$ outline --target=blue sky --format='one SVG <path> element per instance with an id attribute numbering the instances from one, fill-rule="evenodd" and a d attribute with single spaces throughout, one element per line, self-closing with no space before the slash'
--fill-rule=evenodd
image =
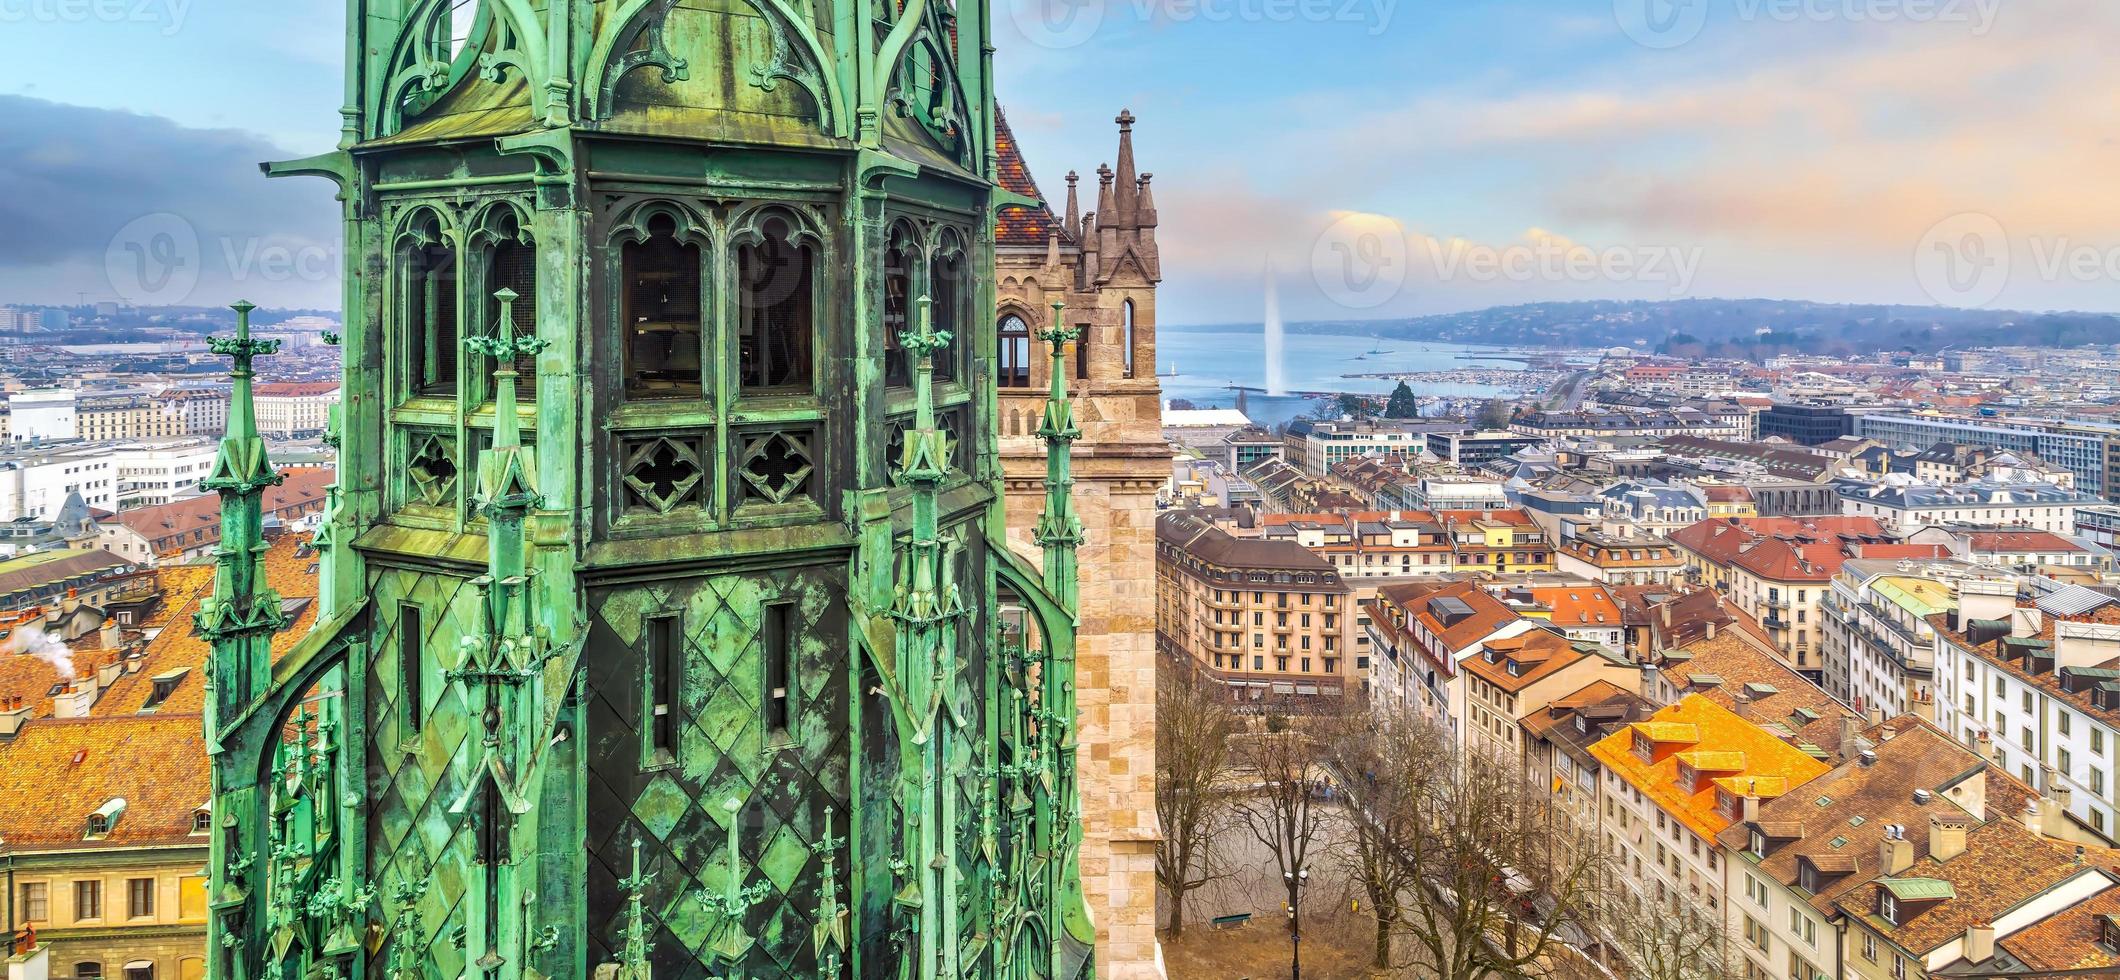
<path id="1" fill-rule="evenodd" d="M 1291 318 L 1381 318 L 1548 299 L 1761 296 L 1843 301 L 2111 310 L 2120 306 L 2120 204 L 2109 184 L 2120 168 L 2120 76 L 2103 61 L 2120 40 L 2120 5 L 2086 0 L 998 0 L 1000 96 L 1047 193 L 1112 157 L 1116 111 L 1135 112 L 1140 166 L 1155 173 L 1165 258 L 1164 323 L 1255 320 L 1269 266 Z M 336 140 L 344 4 L 332 0 L 97 0 L 111 17 L 53 15 L 62 0 L 0 0 L 0 301 L 114 297 L 108 247 L 144 216 L 176 213 L 198 231 L 206 274 L 191 300 L 217 303 L 238 288 L 269 304 L 335 305 L 336 286 L 300 261 L 332 246 L 335 210 L 321 185 L 262 181 L 248 164 L 327 148 Z"/>

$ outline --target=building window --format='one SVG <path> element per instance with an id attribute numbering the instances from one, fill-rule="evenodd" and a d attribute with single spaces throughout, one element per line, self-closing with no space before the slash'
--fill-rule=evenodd
<path id="1" fill-rule="evenodd" d="M 911 384 L 910 356 L 902 341 L 912 328 L 913 284 L 912 267 L 917 253 L 910 227 L 901 224 L 894 228 L 884 254 L 882 320 L 885 382 L 890 387 L 905 387 Z"/>
<path id="2" fill-rule="evenodd" d="M 138 919 L 154 916 L 156 880 L 149 878 L 134 878 L 127 881 L 127 912 L 129 918 Z"/>
<path id="3" fill-rule="evenodd" d="M 457 361 L 460 342 L 456 256 L 454 250 L 441 242 L 438 228 L 431 219 L 419 237 L 433 244 L 416 245 L 405 253 L 406 309 L 414 395 L 444 395 L 454 393 L 457 381 Z"/>
<path id="4" fill-rule="evenodd" d="M 648 717 L 646 727 L 648 741 L 649 765 L 664 765 L 675 761 L 677 727 L 678 723 L 675 713 L 680 674 L 683 665 L 681 621 L 677 615 L 651 617 L 644 630 Z"/>
<path id="5" fill-rule="evenodd" d="M 625 396 L 635 399 L 699 398 L 703 393 L 702 322 L 703 296 L 701 247 L 678 239 L 675 219 L 663 213 L 649 219 L 647 240 L 628 243 L 622 248 L 624 346 Z"/>
<path id="6" fill-rule="evenodd" d="M 1018 316 L 1012 314 L 1002 317 L 998 327 L 998 343 L 997 386 L 1002 387 L 1026 388 L 1031 386 L 1031 334 L 1028 324 Z"/>
<path id="7" fill-rule="evenodd" d="M 528 338 L 537 336 L 537 251 L 535 246 L 521 240 L 520 231 L 516 229 L 514 238 L 500 243 L 492 251 L 488 287 L 484 301 L 490 304 L 489 320 L 497 332 L 502 306 L 494 294 L 505 288 L 515 294 L 510 318 L 516 337 Z M 514 358 L 517 397 L 534 400 L 536 393 L 536 366 L 534 354 L 520 354 Z M 514 229 L 513 217 L 508 220 L 508 227 Z"/>
<path id="8" fill-rule="evenodd" d="M 1130 379 L 1136 377 L 1136 360 L 1137 356 L 1135 306 L 1133 300 L 1129 299 L 1123 303 L 1122 311 L 1123 377 Z"/>
<path id="9" fill-rule="evenodd" d="M 780 601 L 766 607 L 763 628 L 766 726 L 769 732 L 784 736 L 792 729 L 795 698 L 793 679 L 797 674 L 793 660 L 795 648 L 792 635 L 794 604 Z"/>
<path id="10" fill-rule="evenodd" d="M 760 240 L 740 246 L 738 257 L 740 359 L 739 376 L 745 391 L 808 390 L 814 374 L 814 248 L 797 240 L 797 232 L 787 219 L 776 214 L 762 222 Z"/>
<path id="11" fill-rule="evenodd" d="M 424 714 L 422 686 L 424 634 L 420 607 L 409 603 L 400 605 L 398 647 L 399 701 L 398 709 L 403 730 L 409 733 L 416 733 L 420 730 Z"/>
<path id="12" fill-rule="evenodd" d="M 74 977 L 78 980 L 99 980 L 103 975 L 103 965 L 99 962 L 87 961 L 74 963 Z"/>
<path id="13" fill-rule="evenodd" d="M 101 881 L 93 880 L 75 881 L 75 919 L 97 919 L 102 917 L 101 900 Z"/>
<path id="14" fill-rule="evenodd" d="M 32 882 L 21 884 L 20 892 L 21 917 L 27 921 L 49 921 L 48 889 L 46 883 Z"/>

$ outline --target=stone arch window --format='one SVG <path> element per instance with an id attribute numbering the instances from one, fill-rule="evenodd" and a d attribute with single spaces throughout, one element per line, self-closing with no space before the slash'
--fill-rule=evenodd
<path id="1" fill-rule="evenodd" d="M 902 342 L 911 329 L 916 287 L 914 271 L 920 256 L 917 233 L 909 222 L 901 221 L 892 227 L 884 252 L 882 322 L 885 383 L 891 387 L 905 387 L 911 384 L 911 357 Z"/>
<path id="2" fill-rule="evenodd" d="M 702 250 L 698 244 L 682 239 L 676 216 L 659 210 L 647 217 L 644 237 L 624 244 L 621 255 L 622 277 L 623 366 L 627 399 L 698 399 L 704 394 L 702 344 L 703 313 Z"/>
<path id="3" fill-rule="evenodd" d="M 408 224 L 399 248 L 400 280 L 404 285 L 402 306 L 412 395 L 454 395 L 457 387 L 458 353 L 461 341 L 458 295 L 459 267 L 456 250 L 446 239 L 440 216 L 425 209 Z"/>
<path id="4" fill-rule="evenodd" d="M 1003 315 L 998 325 L 997 386 L 1005 388 L 1029 388 L 1031 384 L 1031 332 L 1028 323 L 1021 317 L 1013 313 Z"/>
<path id="5" fill-rule="evenodd" d="M 784 393 L 811 390 L 815 372 L 815 273 L 818 260 L 817 242 L 790 215 L 770 210 L 757 218 L 737 250 L 736 282 L 738 293 L 739 384 L 746 393 Z"/>
<path id="6" fill-rule="evenodd" d="M 1136 377 L 1136 313 L 1134 301 L 1129 299 L 1124 302 L 1122 309 L 1122 332 L 1124 377 L 1130 379 Z"/>
<path id="7" fill-rule="evenodd" d="M 485 310 L 483 320 L 487 334 L 498 332 L 501 304 L 493 295 L 504 288 L 517 294 L 512 306 L 514 331 L 517 337 L 536 337 L 538 300 L 537 246 L 529 231 L 522 226 L 522 217 L 513 207 L 501 206 L 490 212 L 480 233 L 486 243 L 486 280 L 480 294 Z M 518 398 L 535 400 L 536 392 L 536 370 L 535 355 L 516 356 L 514 367 L 517 373 L 516 386 Z"/>

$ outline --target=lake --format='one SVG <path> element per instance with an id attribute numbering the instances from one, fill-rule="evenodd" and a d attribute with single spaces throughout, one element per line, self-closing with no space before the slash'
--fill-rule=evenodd
<path id="1" fill-rule="evenodd" d="M 1460 360 L 1460 354 L 1500 352 L 1500 348 L 1373 338 L 1367 336 L 1285 333 L 1285 381 L 1290 391 L 1326 391 L 1388 394 L 1397 383 L 1388 379 L 1342 378 L 1346 374 L 1394 372 L 1431 372 L 1486 368 L 1507 370 L 1524 366 L 1516 362 Z M 1185 399 L 1200 407 L 1230 407 L 1236 403 L 1235 384 L 1264 390 L 1266 383 L 1263 325 L 1237 325 L 1213 328 L 1163 328 L 1158 335 L 1158 367 L 1165 399 Z M 1270 398 L 1255 391 L 1247 397 L 1247 410 L 1255 421 L 1269 425 L 1285 422 L 1312 408 L 1312 400 L 1298 397 Z M 1497 385 L 1454 383 L 1412 383 L 1416 394 L 1477 399 L 1507 396 L 1513 392 Z"/>

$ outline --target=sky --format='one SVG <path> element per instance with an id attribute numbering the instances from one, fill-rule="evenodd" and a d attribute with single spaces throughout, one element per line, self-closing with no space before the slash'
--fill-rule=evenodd
<path id="1" fill-rule="evenodd" d="M 1060 195 L 1068 169 L 1088 174 L 1114 156 L 1118 110 L 1134 112 L 1139 166 L 1154 173 L 1165 273 L 1158 318 L 1165 325 L 1257 321 L 1269 276 L 1290 320 L 1391 318 L 1545 300 L 1749 297 L 2034 309 L 2120 311 L 2120 73 L 2108 60 L 2120 37 L 2120 5 L 2104 0 L 996 0 L 998 93 L 1045 192 Z M 344 0 L 0 0 L 0 302 L 74 302 L 77 298 L 221 304 L 240 294 L 270 306 L 337 307 L 337 208 L 322 181 L 262 179 L 255 163 L 315 154 L 335 144 L 342 90 Z M 156 275 L 170 251 L 199 259 L 174 276 Z"/>

